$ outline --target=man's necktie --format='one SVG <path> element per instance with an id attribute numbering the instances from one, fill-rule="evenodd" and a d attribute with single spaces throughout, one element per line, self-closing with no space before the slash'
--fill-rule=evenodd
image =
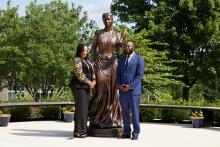
<path id="1" fill-rule="evenodd" d="M 129 59 L 129 55 L 126 56 L 125 68 L 126 70 L 128 63 Z"/>

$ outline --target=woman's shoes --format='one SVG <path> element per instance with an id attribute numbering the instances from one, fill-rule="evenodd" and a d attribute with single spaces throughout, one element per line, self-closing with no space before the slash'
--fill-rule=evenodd
<path id="1" fill-rule="evenodd" d="M 74 137 L 77 138 L 86 138 L 87 136 L 87 134 L 85 133 L 80 133 L 82 134 L 76 133 L 74 133 Z"/>

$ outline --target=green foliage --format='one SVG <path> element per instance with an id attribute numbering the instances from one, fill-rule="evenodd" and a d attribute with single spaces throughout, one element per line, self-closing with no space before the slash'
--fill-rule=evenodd
<path id="1" fill-rule="evenodd" d="M 112 13 L 117 16 L 120 20 L 120 21 L 125 22 L 132 23 L 136 23 L 136 28 L 141 27 L 139 26 L 145 25 L 144 21 L 146 20 L 143 17 L 145 13 L 146 10 L 150 10 L 148 9 L 152 6 L 148 4 L 152 3 L 150 2 L 152 1 L 146 0 L 112 0 L 111 9 Z"/>
<path id="2" fill-rule="evenodd" d="M 176 110 L 173 110 L 172 115 L 173 113 L 173 120 L 176 122 L 180 122 L 180 123 L 184 121 L 185 120 L 190 120 L 190 118 L 191 110 L 178 109 L 174 109 Z"/>
<path id="3" fill-rule="evenodd" d="M 18 15 L 16 6 L 12 8 L 8 5 L 7 10 L 0 10 L 0 63 L 1 61 L 0 68 L 0 80 L 5 79 L 7 79 L 10 83 L 10 81 L 14 81 L 14 86 L 18 86 L 17 85 L 20 80 L 19 77 L 19 73 L 21 72 L 22 68 L 22 63 L 23 54 L 20 50 L 18 46 L 19 46 L 21 39 L 19 35 L 21 27 L 21 20 L 19 16 Z M 16 90 L 18 89 L 14 88 L 16 92 Z"/>
<path id="4" fill-rule="evenodd" d="M 29 117 L 31 117 L 32 111 L 31 112 L 31 107 L 13 107 L 15 108 L 11 108 L 10 111 L 11 117 L 11 121 L 24 121 L 29 120 Z"/>
<path id="5" fill-rule="evenodd" d="M 165 122 L 177 122 L 182 123 L 187 120 L 191 120 L 191 110 L 177 109 L 167 109 L 151 108 L 141 108 L 140 111 L 140 121 L 144 122 L 151 121 L 155 121 L 156 119 Z"/>
<path id="6" fill-rule="evenodd" d="M 142 103 L 153 104 L 157 104 L 172 105 L 176 105 L 191 106 L 205 106 L 210 107 L 208 106 L 213 107 L 220 107 L 220 101 L 210 102 L 203 99 L 197 100 L 193 101 L 195 100 L 192 100 L 186 101 L 182 99 L 174 100 L 166 99 L 162 99 L 161 101 L 157 99 L 155 100 L 148 101 L 144 100 L 144 102 L 142 99 Z"/>
<path id="7" fill-rule="evenodd" d="M 75 107 L 73 106 L 67 106 L 62 108 L 63 113 L 68 113 L 75 112 Z"/>
<path id="8" fill-rule="evenodd" d="M 66 102 L 70 102 L 74 101 L 72 94 L 72 93 L 69 89 L 69 87 L 67 90 L 67 87 L 64 91 L 64 93 L 60 96 L 55 96 L 57 95 L 46 98 L 42 99 L 42 102 L 61 102 L 65 101 Z"/>
<path id="9" fill-rule="evenodd" d="M 52 96 L 61 96 L 64 92 L 70 80 L 71 74 L 70 58 L 73 58 L 76 46 L 80 42 L 91 43 L 91 38 L 96 26 L 94 22 L 87 23 L 87 16 L 86 12 L 82 12 L 82 7 L 76 7 L 73 3 L 70 7 L 67 2 L 61 2 L 61 0 L 54 0 L 49 3 L 42 5 L 37 3 L 37 1 L 32 1 L 26 8 L 26 12 L 25 16 L 19 16 L 16 7 L 11 7 L 9 2 L 6 10 L 0 10 L 0 68 L 5 70 L 0 70 L 0 80 L 5 79 L 12 85 L 16 94 L 18 85 L 24 85 L 31 96 L 35 97 L 39 88 L 42 88 L 42 97 L 47 97 L 48 91 L 50 90 Z"/>
<path id="10" fill-rule="evenodd" d="M 145 73 L 143 79 L 143 84 L 144 92 L 147 93 L 156 94 L 156 90 L 158 92 L 161 87 L 169 84 L 182 85 L 182 83 L 175 79 L 179 76 L 174 76 L 171 71 L 175 70 L 175 68 L 170 66 L 169 64 L 176 62 L 180 62 L 182 61 L 173 60 L 173 61 L 168 59 L 167 54 L 169 52 L 163 51 L 157 51 L 151 47 L 155 45 L 160 46 L 166 46 L 166 44 L 157 42 L 153 43 L 151 40 L 147 39 L 148 33 L 145 29 L 140 32 L 135 34 L 131 30 L 126 36 L 126 40 L 131 40 L 135 42 L 135 51 L 140 54 L 144 58 L 145 62 Z"/>
<path id="11" fill-rule="evenodd" d="M 42 117 L 47 120 L 55 120 L 60 119 L 61 115 L 60 107 L 58 106 L 43 106 L 41 107 L 40 108 L 40 112 L 39 112 Z"/>
<path id="12" fill-rule="evenodd" d="M 82 36 L 80 38 L 80 42 L 82 42 L 88 45 L 88 46 L 92 44 L 93 40 L 93 37 L 96 30 L 98 30 L 98 28 L 97 24 L 93 21 L 91 19 L 91 21 L 82 26 L 81 31 Z"/>
<path id="13" fill-rule="evenodd" d="M 34 99 L 33 98 L 29 96 L 30 97 L 17 97 L 13 102 L 13 103 L 20 102 L 34 102 Z"/>
<path id="14" fill-rule="evenodd" d="M 190 120 L 191 111 L 190 110 L 178 109 L 161 109 L 161 119 L 166 122 L 183 122 L 183 120 Z"/>
<path id="15" fill-rule="evenodd" d="M 140 111 L 140 121 L 142 122 L 153 121 L 153 119 L 157 118 L 155 116 L 155 112 L 156 112 L 154 108 L 150 108 L 144 109 L 146 108 L 141 108 Z"/>
<path id="16" fill-rule="evenodd" d="M 192 112 L 192 117 L 204 117 L 203 114 L 204 113 L 200 110 L 196 110 Z"/>
<path id="17" fill-rule="evenodd" d="M 171 109 L 162 109 L 161 112 L 161 119 L 166 122 L 173 122 L 174 118 L 173 120 L 173 110 Z"/>
<path id="18" fill-rule="evenodd" d="M 169 109 L 165 108 L 163 109 L 155 110 L 156 113 L 157 111 L 157 118 L 161 119 L 166 122 L 178 122 L 182 123 L 184 119 L 185 120 L 190 120 L 191 118 L 189 117 L 194 116 L 204 116 L 204 118 L 208 121 L 212 122 L 217 121 L 215 122 L 220 122 L 219 119 L 218 111 L 206 110 L 201 111 L 197 110 L 193 110 L 177 109 Z M 171 105 L 188 106 L 197 106 L 216 107 L 220 107 L 220 102 L 209 103 L 209 102 L 203 100 L 199 101 L 184 101 L 178 100 L 180 101 L 165 102 L 159 103 L 155 101 L 153 102 L 149 102 L 147 103 L 158 104 Z"/>
<path id="19" fill-rule="evenodd" d="M 4 114 L 9 114 L 10 112 L 9 113 L 9 108 L 0 108 L 0 111 Z"/>
<path id="20" fill-rule="evenodd" d="M 155 90 L 154 94 L 156 99 L 156 101 L 161 102 L 168 102 L 172 101 L 173 98 L 169 92 L 169 91 L 161 89 L 162 90 Z"/>
<path id="21" fill-rule="evenodd" d="M 190 90 L 190 100 L 196 101 L 196 100 L 200 101 L 204 100 L 202 101 L 215 102 L 217 99 L 218 101 L 219 93 L 218 95 L 218 90 L 212 88 L 207 85 L 208 84 L 202 83 L 197 83 L 195 84 L 194 84 Z M 211 80 L 206 83 L 212 82 L 212 80 Z"/>
<path id="22" fill-rule="evenodd" d="M 176 68 L 173 73 L 179 75 L 183 75 L 181 81 L 185 84 L 183 87 L 183 98 L 188 100 L 189 96 L 189 89 L 197 82 L 201 82 L 213 91 L 215 99 L 219 99 L 219 70 L 220 64 L 219 60 L 220 36 L 220 21 L 219 9 L 220 5 L 219 0 L 210 0 L 206 1 L 198 0 L 179 0 L 175 1 L 165 0 L 146 0 L 148 1 L 140 0 L 113 0 L 112 7 L 113 13 L 118 16 L 121 21 L 132 22 L 136 24 L 136 31 L 140 31 L 144 28 L 148 30 L 148 37 L 154 42 L 162 42 L 167 44 L 167 46 L 156 46 L 156 50 L 165 50 L 168 52 L 168 56 L 170 60 L 176 59 L 182 61 L 181 63 L 172 63 L 171 65 Z"/>
<path id="23" fill-rule="evenodd" d="M 87 18 L 85 12 L 80 18 L 79 15 L 81 12 L 81 7 L 76 8 L 72 6 L 69 10 L 67 3 L 63 3 L 60 1 L 52 1 L 51 3 L 43 5 L 39 5 L 33 2 L 28 6 L 26 12 L 26 16 L 23 18 L 24 22 L 23 38 L 25 41 L 23 51 L 27 51 L 25 58 L 25 66 L 23 70 L 24 71 L 21 76 L 22 80 L 25 81 L 25 85 L 30 85 L 26 87 L 31 93 L 35 94 L 38 88 L 44 85 L 47 87 L 43 88 L 43 93 L 47 94 L 47 89 L 52 91 L 52 95 L 61 95 L 63 91 L 64 86 L 66 85 L 70 75 L 70 66 L 69 62 L 72 57 L 74 53 L 74 50 L 81 36 L 80 31 L 81 26 L 86 22 Z"/>
<path id="24" fill-rule="evenodd" d="M 214 114 L 214 120 L 212 121 L 220 123 L 220 111 L 215 111 Z"/>

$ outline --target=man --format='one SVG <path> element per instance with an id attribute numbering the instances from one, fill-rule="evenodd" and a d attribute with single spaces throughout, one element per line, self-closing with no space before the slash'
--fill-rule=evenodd
<path id="1" fill-rule="evenodd" d="M 120 94 L 120 103 L 122 110 L 123 121 L 124 127 L 123 136 L 122 134 L 121 138 L 130 138 L 133 140 L 137 140 L 140 132 L 139 110 L 139 98 L 141 94 L 141 80 L 143 76 L 144 72 L 144 62 L 143 58 L 134 52 L 134 43 L 130 41 L 129 41 L 125 43 L 124 48 L 124 55 L 120 58 L 117 70 L 117 86 L 119 90 Z M 131 138 L 130 117 L 130 111 L 132 114 L 132 121 L 133 125 L 132 138 Z"/>

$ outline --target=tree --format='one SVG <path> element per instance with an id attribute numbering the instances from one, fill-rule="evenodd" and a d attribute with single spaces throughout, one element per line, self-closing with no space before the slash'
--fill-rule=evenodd
<path id="1" fill-rule="evenodd" d="M 169 46 L 162 48 L 158 47 L 157 49 L 162 50 L 167 50 L 169 53 L 169 58 L 174 59 L 183 60 L 184 62 L 180 64 L 174 64 L 174 66 L 178 66 L 174 73 L 179 75 L 180 74 L 184 75 L 183 76 L 182 80 L 186 86 L 183 87 L 183 98 L 187 100 L 189 99 L 189 91 L 190 87 L 198 81 L 203 81 L 204 77 L 212 76 L 207 74 L 210 70 L 210 66 L 213 66 L 212 63 L 215 63 L 215 69 L 219 66 L 219 62 L 216 62 L 218 58 L 214 55 L 219 53 L 219 31 L 219 16 L 220 2 L 217 0 L 210 0 L 206 1 L 200 0 L 181 0 L 175 1 L 165 0 L 157 1 L 159 0 L 147 1 L 147 6 L 140 10 L 145 11 L 143 12 L 139 12 L 132 15 L 127 15 L 137 23 L 137 29 L 146 28 L 149 32 L 148 37 L 153 41 L 158 41 L 168 43 Z M 134 13 L 134 9 L 139 10 L 139 9 L 132 5 L 129 5 L 129 1 L 119 0 L 113 1 L 112 10 L 118 15 L 120 19 L 124 20 L 128 20 L 128 17 L 121 14 L 125 13 L 121 11 L 121 6 L 127 8 L 127 10 Z M 135 3 L 143 4 L 143 1 L 136 0 Z M 141 19 L 134 19 L 138 16 L 143 18 Z M 117 8 L 116 3 L 120 4 Z M 146 15 L 141 15 L 144 13 Z"/>
<path id="2" fill-rule="evenodd" d="M 18 47 L 21 39 L 20 40 L 19 36 L 21 25 L 21 20 L 18 14 L 17 9 L 16 7 L 11 8 L 10 5 L 10 0 L 8 3 L 7 10 L 0 10 L 0 62 L 1 60 L 0 69 L 0 80 L 5 79 L 9 82 L 10 86 L 13 86 L 16 93 L 17 93 L 17 88 L 20 81 L 20 73 L 22 69 L 22 62 L 23 54 L 19 49 Z"/>
<path id="3" fill-rule="evenodd" d="M 48 4 L 42 5 L 38 5 L 36 1 L 31 3 L 27 8 L 25 17 L 23 17 L 23 35 L 24 45 L 21 50 L 26 54 L 24 59 L 25 65 L 21 78 L 29 92 L 35 95 L 39 87 L 42 89 L 44 94 L 47 94 L 47 90 L 51 90 L 53 94 L 61 95 L 64 90 L 65 85 L 67 85 L 68 80 L 70 76 L 70 70 L 71 72 L 69 61 L 73 57 L 75 48 L 81 37 L 80 30 L 82 26 L 86 23 L 87 19 L 86 13 L 83 13 L 82 17 L 80 16 L 81 12 L 81 7 L 75 8 L 73 4 L 71 8 L 68 7 L 68 3 L 64 3 L 60 1 L 53 1 Z"/>
<path id="4" fill-rule="evenodd" d="M 145 12 L 150 10 L 153 6 L 152 4 L 152 0 L 112 0 L 111 9 L 112 13 L 118 17 L 121 22 L 135 23 L 135 28 L 140 31 L 141 30 L 148 27 L 145 26 L 147 25 L 144 18 Z"/>
<path id="5" fill-rule="evenodd" d="M 152 48 L 153 45 L 160 46 L 167 46 L 167 44 L 166 43 L 152 42 L 151 40 L 147 39 L 148 34 L 147 30 L 143 29 L 140 33 L 135 33 L 130 29 L 126 35 L 125 39 L 127 40 L 131 40 L 135 42 L 135 51 L 143 57 L 145 61 L 145 73 L 143 79 L 143 83 L 144 95 L 153 95 L 157 97 L 161 96 L 159 94 L 158 96 L 158 91 L 161 91 L 161 87 L 166 87 L 164 86 L 170 85 L 183 86 L 183 83 L 177 80 L 182 76 L 180 75 L 173 75 L 172 72 L 176 68 L 169 65 L 172 63 L 182 62 L 181 61 L 175 60 L 169 60 L 167 54 L 169 52 L 163 51 L 157 51 L 156 49 Z M 125 29 L 122 26 L 121 30 Z"/>
<path id="6" fill-rule="evenodd" d="M 80 42 L 90 43 L 91 41 L 90 36 L 95 27 L 95 23 L 87 23 L 87 13 L 82 11 L 82 7 L 69 6 L 67 2 L 65 3 L 61 2 L 61 0 L 55 0 L 43 5 L 37 4 L 37 0 L 33 1 L 26 8 L 26 15 L 21 17 L 17 14 L 17 8 L 11 7 L 9 0 L 7 10 L 0 10 L 0 67 L 5 70 L 0 70 L 0 77 L 12 82 L 15 88 L 17 87 L 16 83 L 23 85 L 34 98 L 41 87 L 42 91 L 42 96 L 46 97 L 49 90 L 51 91 L 53 95 L 61 95 L 68 84 L 71 77 L 71 69 L 70 60 L 73 58 L 76 46 Z M 83 33 L 86 38 L 83 38 Z"/>

